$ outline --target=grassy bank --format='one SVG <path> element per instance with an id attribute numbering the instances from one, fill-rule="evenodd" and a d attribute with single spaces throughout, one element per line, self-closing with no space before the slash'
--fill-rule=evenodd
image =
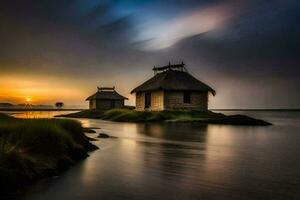
<path id="1" fill-rule="evenodd" d="M 61 171 L 65 170 L 76 161 L 86 158 L 88 156 L 87 152 L 96 149 L 97 147 L 91 144 L 88 139 L 83 133 L 83 129 L 80 123 L 76 121 L 64 119 L 18 119 L 10 117 L 0 113 L 0 190 L 1 194 L 13 192 L 40 178 L 55 175 Z"/>
<path id="2" fill-rule="evenodd" d="M 167 111 L 153 112 L 145 111 L 141 112 L 127 109 L 112 109 L 114 110 L 105 111 L 87 110 L 80 112 L 64 115 L 59 116 L 62 117 L 87 118 L 101 119 L 106 120 L 124 122 L 159 122 L 163 121 L 174 122 L 195 122 L 211 124 L 220 124 L 243 125 L 263 125 L 261 126 L 272 125 L 265 121 L 259 119 L 255 119 L 244 115 L 234 115 L 228 116 L 221 113 L 217 113 L 209 111 Z"/>

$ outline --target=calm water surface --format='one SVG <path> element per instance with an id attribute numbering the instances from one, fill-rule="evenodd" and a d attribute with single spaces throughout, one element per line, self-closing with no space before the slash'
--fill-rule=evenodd
<path id="1" fill-rule="evenodd" d="M 22 195 L 23 199 L 49 200 L 58 199 L 163 199 L 287 199 L 300 199 L 300 112 L 245 112 L 251 116 L 259 117 L 275 124 L 274 126 L 264 127 L 254 127 L 219 125 L 202 125 L 194 123 L 166 123 L 160 124 L 156 123 L 144 124 L 110 122 L 100 120 L 78 119 L 86 126 L 102 128 L 96 132 L 101 132 L 118 137 L 113 139 L 102 139 L 94 143 L 100 147 L 99 150 L 91 153 L 89 158 L 77 164 L 60 176 L 40 181 L 32 186 Z M 93 138 L 97 135 L 90 134 Z"/>

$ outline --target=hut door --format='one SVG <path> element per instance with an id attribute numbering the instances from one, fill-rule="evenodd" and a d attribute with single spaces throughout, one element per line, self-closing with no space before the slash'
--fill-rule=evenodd
<path id="1" fill-rule="evenodd" d="M 115 108 L 115 101 L 113 100 L 112 99 L 110 103 L 111 105 L 110 106 L 111 108 Z"/>
<path id="2" fill-rule="evenodd" d="M 148 92 L 146 93 L 145 94 L 145 108 L 150 108 L 151 106 L 151 94 L 152 93 Z"/>

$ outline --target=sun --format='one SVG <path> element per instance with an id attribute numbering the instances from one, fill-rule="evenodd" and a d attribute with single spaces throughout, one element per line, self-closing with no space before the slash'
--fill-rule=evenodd
<path id="1" fill-rule="evenodd" d="M 32 99 L 30 97 L 26 97 L 26 102 L 29 102 L 27 103 L 31 102 Z"/>

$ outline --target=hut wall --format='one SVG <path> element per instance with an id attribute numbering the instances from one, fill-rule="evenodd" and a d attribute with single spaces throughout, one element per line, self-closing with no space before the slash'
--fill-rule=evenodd
<path id="1" fill-rule="evenodd" d="M 89 109 L 96 109 L 96 100 L 90 100 L 89 103 Z"/>
<path id="2" fill-rule="evenodd" d="M 111 106 L 110 101 L 110 100 L 97 99 L 97 101 L 96 108 L 100 110 L 103 109 L 103 110 L 108 109 L 110 109 L 110 104 Z"/>
<path id="3" fill-rule="evenodd" d="M 105 110 L 115 108 L 120 108 L 124 107 L 124 100 L 110 100 L 102 99 L 98 99 L 96 102 L 96 109 L 103 110 Z M 114 107 L 111 106 L 114 104 Z M 111 102 L 114 101 L 114 103 Z"/>
<path id="4" fill-rule="evenodd" d="M 198 110 L 207 110 L 208 106 L 208 94 L 207 92 L 203 93 L 199 92 L 190 92 L 190 103 L 184 103 L 184 92 L 178 91 L 167 91 L 164 96 L 165 96 L 164 102 L 165 108 L 165 109 L 170 110 L 175 109 L 179 109 Z"/>
<path id="5" fill-rule="evenodd" d="M 146 110 L 150 110 L 155 111 L 163 110 L 164 108 L 164 92 L 162 91 L 155 91 L 151 92 L 151 104 L 150 108 L 147 108 Z M 143 92 L 141 93 L 137 93 L 136 96 L 136 109 L 137 111 L 141 111 L 145 110 L 145 98 L 145 93 Z"/>
<path id="6" fill-rule="evenodd" d="M 138 111 L 142 111 L 144 110 L 145 98 L 145 93 L 136 93 L 136 110 Z"/>
<path id="7" fill-rule="evenodd" d="M 124 100 L 115 100 L 115 108 L 123 108 L 124 106 Z"/>

